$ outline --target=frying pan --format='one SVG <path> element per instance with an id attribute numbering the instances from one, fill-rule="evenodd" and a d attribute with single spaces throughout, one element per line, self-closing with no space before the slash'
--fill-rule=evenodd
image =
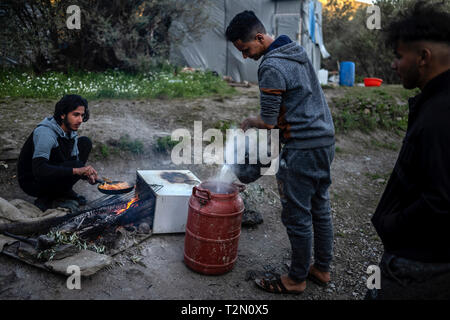
<path id="1" fill-rule="evenodd" d="M 110 195 L 123 194 L 127 193 L 133 190 L 134 188 L 134 184 L 127 183 L 131 186 L 130 187 L 122 189 L 112 190 L 108 190 L 101 188 L 100 189 L 101 184 L 105 183 L 105 181 L 96 179 L 96 183 L 99 183 L 98 187 L 97 187 L 100 192 L 106 194 Z M 107 184 L 112 184 L 121 183 L 125 181 L 108 181 Z"/>

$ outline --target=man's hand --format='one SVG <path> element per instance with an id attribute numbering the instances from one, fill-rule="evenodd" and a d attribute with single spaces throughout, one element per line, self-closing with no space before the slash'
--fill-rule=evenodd
<path id="1" fill-rule="evenodd" d="M 245 131 L 250 128 L 255 127 L 253 128 L 266 129 L 272 129 L 276 126 L 266 124 L 261 118 L 260 116 L 256 117 L 251 117 L 247 118 L 242 122 L 241 127 L 242 130 Z"/>
<path id="2" fill-rule="evenodd" d="M 91 184 L 95 184 L 98 177 L 97 171 L 91 166 L 89 166 L 91 165 L 79 168 L 73 168 L 73 174 L 75 175 L 79 175 L 83 177 L 86 177 L 89 183 Z"/>

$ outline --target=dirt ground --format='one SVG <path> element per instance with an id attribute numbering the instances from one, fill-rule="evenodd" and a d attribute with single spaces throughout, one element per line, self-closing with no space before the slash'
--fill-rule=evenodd
<path id="1" fill-rule="evenodd" d="M 184 234 L 154 235 L 141 244 L 115 257 L 113 265 L 82 281 L 82 290 L 67 290 L 65 277 L 45 272 L 0 254 L 0 275 L 13 274 L 0 290 L 0 299 L 255 299 L 259 300 L 284 299 L 342 299 L 349 300 L 362 299 L 366 293 L 367 266 L 378 263 L 383 248 L 370 221 L 398 153 L 396 147 L 384 148 L 379 145 L 400 146 L 401 137 L 387 132 L 375 132 L 370 135 L 353 132 L 337 136 L 337 151 L 332 167 L 333 184 L 330 189 L 334 230 L 334 260 L 332 266 L 332 282 L 323 289 L 308 280 L 306 291 L 301 296 L 272 294 L 260 291 L 252 281 L 245 281 L 248 270 L 287 272 L 290 259 L 290 245 L 285 229 L 280 220 L 281 207 L 274 177 L 267 176 L 247 186 L 250 193 L 259 193 L 263 200 L 256 203 L 252 209 L 260 211 L 265 222 L 253 228 L 243 228 L 240 238 L 237 263 L 231 272 L 220 276 L 204 276 L 190 270 L 183 264 Z M 110 139 L 117 139 L 125 134 L 144 143 L 145 154 L 137 156 L 129 154 L 111 154 L 105 158 L 95 151 L 89 163 L 102 175 L 135 182 L 136 170 L 165 169 L 189 169 L 203 181 L 218 173 L 218 166 L 196 165 L 175 166 L 171 163 L 169 154 L 156 153 L 153 148 L 157 137 L 168 135 L 177 127 L 193 130 L 194 120 L 203 120 L 203 131 L 216 125 L 218 120 L 240 122 L 246 115 L 257 114 L 259 98 L 257 87 L 248 88 L 239 88 L 240 94 L 229 98 L 214 97 L 189 100 L 138 100 L 134 101 L 106 100 L 90 102 L 91 119 L 81 127 L 79 134 L 89 136 L 94 142 L 94 148 Z M 16 161 L 14 157 L 34 126 L 53 111 L 55 101 L 27 99 L 2 99 L 0 103 L 0 138 L 11 159 L 5 161 L 7 168 L 0 164 L 0 197 L 10 200 L 17 198 L 34 201 L 19 188 L 16 177 Z M 101 196 L 95 187 L 80 181 L 74 189 L 93 201 Z M 327 98 L 339 94 L 339 89 L 326 89 Z"/>

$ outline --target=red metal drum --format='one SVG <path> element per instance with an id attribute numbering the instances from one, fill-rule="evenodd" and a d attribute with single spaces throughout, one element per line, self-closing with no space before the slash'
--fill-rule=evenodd
<path id="1" fill-rule="evenodd" d="M 186 265 L 193 270 L 202 274 L 215 275 L 226 273 L 232 269 L 237 258 L 238 244 L 241 231 L 241 224 L 244 207 L 243 201 L 239 194 L 244 188 L 244 186 L 233 184 L 214 181 L 206 181 L 198 186 L 194 187 L 190 198 L 186 228 L 184 252 L 184 260 Z"/>

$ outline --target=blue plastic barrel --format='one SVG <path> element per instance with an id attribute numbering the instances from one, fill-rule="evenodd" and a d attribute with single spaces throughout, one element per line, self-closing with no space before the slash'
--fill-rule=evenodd
<path id="1" fill-rule="evenodd" d="M 353 62 L 346 61 L 340 63 L 340 77 L 339 84 L 342 86 L 348 86 L 352 87 L 354 85 L 355 77 L 355 63 Z"/>

